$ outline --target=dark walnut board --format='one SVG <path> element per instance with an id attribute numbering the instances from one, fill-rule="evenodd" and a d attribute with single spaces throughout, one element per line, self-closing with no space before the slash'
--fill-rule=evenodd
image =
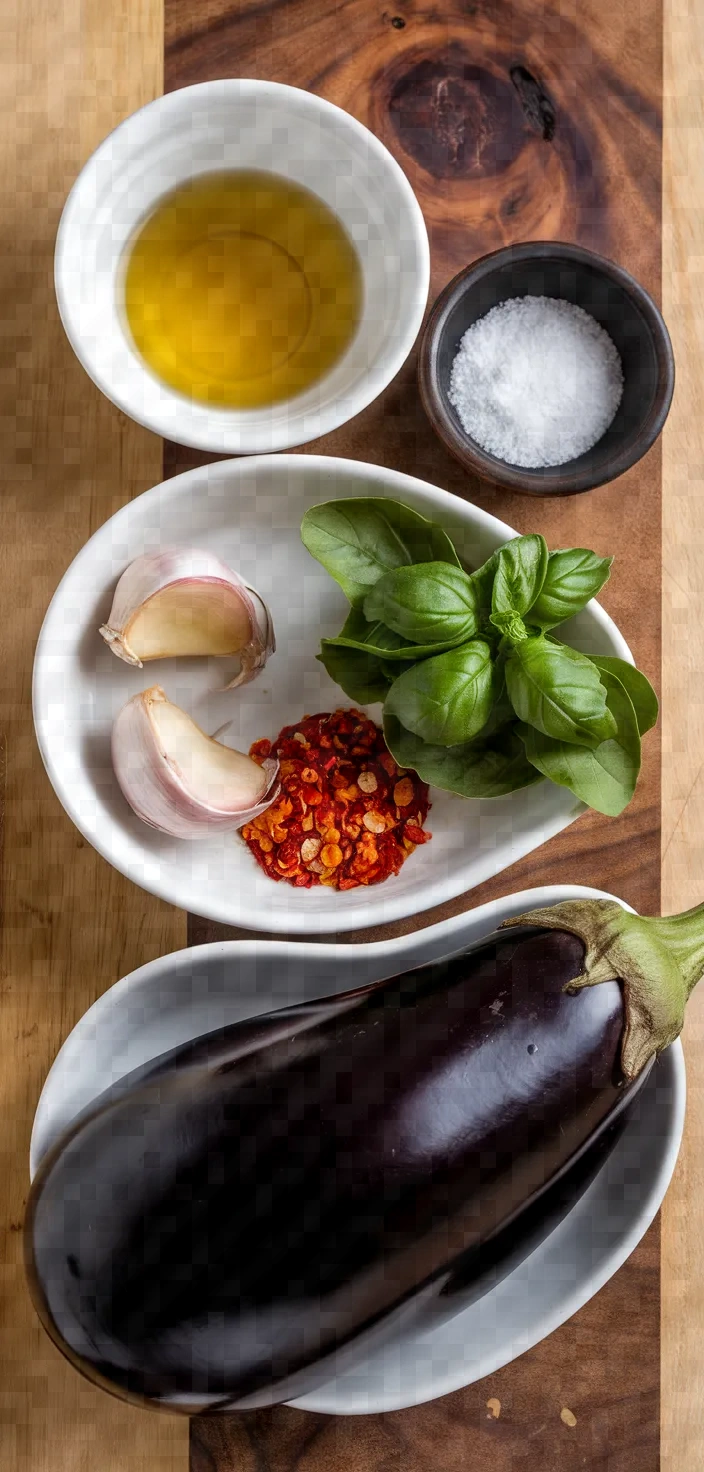
<path id="1" fill-rule="evenodd" d="M 528 238 L 576 240 L 625 264 L 657 298 L 660 290 L 661 206 L 661 16 L 659 0 L 587 0 L 559 5 L 540 0 L 408 1 L 384 8 L 384 0 L 179 0 L 165 0 L 165 90 L 226 76 L 259 77 L 308 88 L 347 109 L 381 138 L 405 170 L 423 209 L 431 240 L 431 302 L 454 272 L 487 250 Z M 328 1419 L 286 1408 L 192 1421 L 191 1472 L 413 1472 L 577 1472 L 655 1472 L 659 1464 L 659 1237 L 656 1223 L 623 1269 L 582 1311 L 543 1343 L 487 1380 L 422 1407 L 379 1416 Z M 602 600 L 624 633 L 641 668 L 658 684 L 660 663 L 661 475 L 659 446 L 617 483 L 582 496 L 540 499 L 513 494 L 469 477 L 436 441 L 419 404 L 413 355 L 387 391 L 356 419 L 300 452 L 329 453 L 386 465 L 420 477 L 485 508 L 521 532 L 542 530 L 550 546 L 586 545 L 617 559 Z M 615 892 L 643 912 L 658 912 L 660 869 L 659 740 L 654 732 L 645 741 L 643 768 L 635 800 L 618 820 L 590 814 L 508 870 L 445 906 L 377 930 L 340 936 L 345 943 L 403 934 L 508 892 L 552 882 L 579 882 Z M 166 476 L 213 458 L 167 443 Z M 189 917 L 190 942 L 251 935 Z M 577 1418 L 573 1427 L 560 1418 L 565 1407 Z M 501 1403 L 498 1418 L 486 1406 L 490 1398 Z"/>

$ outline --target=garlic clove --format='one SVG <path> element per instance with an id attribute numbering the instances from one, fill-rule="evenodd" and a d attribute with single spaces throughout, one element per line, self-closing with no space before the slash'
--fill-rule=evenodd
<path id="1" fill-rule="evenodd" d="M 129 628 L 128 638 L 131 651 L 141 662 L 163 657 L 198 655 L 224 656 L 237 654 L 249 641 L 251 633 L 251 618 L 240 594 L 227 584 L 209 580 L 182 580 L 171 584 L 145 601 L 137 612 Z"/>
<path id="2" fill-rule="evenodd" d="M 269 807 L 279 793 L 278 762 L 270 759 L 261 765 L 204 733 L 188 714 L 168 700 L 161 686 L 154 686 L 132 698 L 118 715 L 112 729 L 112 763 L 123 795 L 140 819 L 167 835 L 187 839 L 207 838 L 220 829 L 237 829 Z"/>
<path id="3" fill-rule="evenodd" d="M 198 656 L 240 656 L 240 672 L 226 688 L 233 688 L 256 677 L 276 647 L 270 612 L 260 595 L 210 552 L 197 549 L 163 549 L 160 553 L 142 555 L 129 565 L 117 584 L 108 621 L 99 631 L 118 657 L 141 668 L 144 662 L 159 658 Z"/>
<path id="4" fill-rule="evenodd" d="M 249 644 L 239 651 L 240 661 L 240 672 L 223 688 L 229 690 L 250 682 L 261 672 L 269 656 L 275 652 L 276 645 L 273 621 L 268 606 L 257 592 L 247 585 L 247 591 L 252 601 L 253 609 L 253 633 Z"/>

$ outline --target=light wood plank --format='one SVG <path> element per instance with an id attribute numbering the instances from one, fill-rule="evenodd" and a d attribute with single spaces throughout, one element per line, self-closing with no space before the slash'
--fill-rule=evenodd
<path id="1" fill-rule="evenodd" d="M 665 122 L 663 259 L 664 309 L 673 338 L 678 377 L 674 404 L 664 437 L 663 527 L 663 912 L 669 913 L 704 900 L 704 112 L 704 10 L 699 0 L 665 0 Z M 688 1075 L 688 1109 L 682 1153 L 662 1214 L 661 1432 L 662 1472 L 700 1472 L 704 1462 L 704 1373 L 700 1348 L 704 1318 L 704 990 L 702 986 L 690 1004 L 684 1036 Z"/>
<path id="2" fill-rule="evenodd" d="M 67 1365 L 45 1336 L 29 1304 L 21 1262 L 21 1224 L 26 1197 L 29 1134 L 36 1101 L 47 1069 L 69 1029 L 99 993 L 136 965 L 185 943 L 185 918 L 118 877 L 83 841 L 61 811 L 42 768 L 32 730 L 30 695 L 33 652 L 43 613 L 63 571 L 91 532 L 121 504 L 161 478 L 161 442 L 125 420 L 93 387 L 74 358 L 57 319 L 52 282 L 53 243 L 61 207 L 78 170 L 94 147 L 122 118 L 162 90 L 163 19 L 160 0 L 27 0 L 3 7 L 0 149 L 0 199 L 3 245 L 0 285 L 0 473 L 2 482 L 0 703 L 7 757 L 4 835 L 2 961 L 0 976 L 0 1080 L 3 1120 L 0 1136 L 0 1466 L 18 1472 L 169 1472 L 187 1465 L 187 1422 L 131 1408 L 88 1385 Z"/>

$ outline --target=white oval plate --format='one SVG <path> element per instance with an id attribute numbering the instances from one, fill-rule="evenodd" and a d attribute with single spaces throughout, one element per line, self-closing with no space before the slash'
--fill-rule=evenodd
<path id="1" fill-rule="evenodd" d="M 209 733 L 232 721 L 225 740 L 240 751 L 307 714 L 352 704 L 317 661 L 320 637 L 338 633 L 349 605 L 334 581 L 306 550 L 300 539 L 300 522 L 307 507 L 326 500 L 357 495 L 389 496 L 404 501 L 447 528 L 468 565 L 478 566 L 515 531 L 478 508 L 424 482 L 381 467 L 330 457 L 280 454 L 209 465 L 164 482 L 121 509 L 84 546 L 62 580 L 46 615 L 34 661 L 34 714 L 38 740 L 47 771 L 62 804 L 83 835 L 111 864 L 138 884 L 176 906 L 217 921 L 265 931 L 313 935 L 377 925 L 420 912 L 473 888 L 552 837 L 585 810 L 570 792 L 546 781 L 496 800 L 469 801 L 433 789 L 429 825 L 433 841 L 411 855 L 399 875 L 380 884 L 339 893 L 321 885 L 306 891 L 268 879 L 237 834 L 220 833 L 199 843 L 173 840 L 150 829 L 132 813 L 117 786 L 109 754 L 113 718 L 133 694 L 157 683 Z M 209 547 L 255 586 L 272 607 L 278 648 L 258 680 L 238 691 L 221 693 L 233 662 L 189 659 L 153 661 L 140 671 L 118 660 L 99 637 L 98 628 L 108 617 L 116 581 L 132 558 L 167 545 Z M 593 602 L 563 629 L 565 639 L 587 652 L 633 658 L 608 614 Z M 370 706 L 369 713 L 379 720 L 381 706 Z"/>
<path id="2" fill-rule="evenodd" d="M 431 1400 L 490 1374 L 529 1349 L 573 1315 L 616 1272 L 637 1245 L 661 1204 L 676 1162 L 684 1122 L 685 1070 L 680 1041 L 666 1051 L 632 1108 L 624 1133 L 595 1180 L 565 1219 L 533 1253 L 488 1294 L 444 1324 L 404 1334 L 294 1403 L 304 1409 L 330 1414 L 365 1414 L 394 1410 Z M 47 1077 L 36 1112 L 31 1143 L 30 1168 L 33 1176 L 46 1151 L 78 1113 L 115 1081 L 169 1049 L 229 1023 L 279 1007 L 345 990 L 443 956 L 492 932 L 502 919 L 569 898 L 614 897 L 582 886 L 554 886 L 511 895 L 401 939 L 357 946 L 270 942 L 227 942 L 187 949 L 151 962 L 117 983 L 92 1006 L 65 1041 Z"/>

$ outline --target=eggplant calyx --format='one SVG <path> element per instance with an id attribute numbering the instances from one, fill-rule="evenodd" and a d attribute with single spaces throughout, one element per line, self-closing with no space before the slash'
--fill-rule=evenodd
<path id="1" fill-rule="evenodd" d="M 569 994 L 607 980 L 620 980 L 623 991 L 625 1022 L 621 1043 L 621 1070 L 627 1082 L 636 1078 L 648 1061 L 675 1040 L 682 1030 L 687 999 L 704 971 L 704 905 L 677 916 L 659 918 L 641 917 L 623 909 L 615 900 L 590 899 L 567 901 L 503 921 L 501 928 L 527 924 L 567 931 L 582 940 L 586 948 L 582 973 L 564 985 Z"/>

